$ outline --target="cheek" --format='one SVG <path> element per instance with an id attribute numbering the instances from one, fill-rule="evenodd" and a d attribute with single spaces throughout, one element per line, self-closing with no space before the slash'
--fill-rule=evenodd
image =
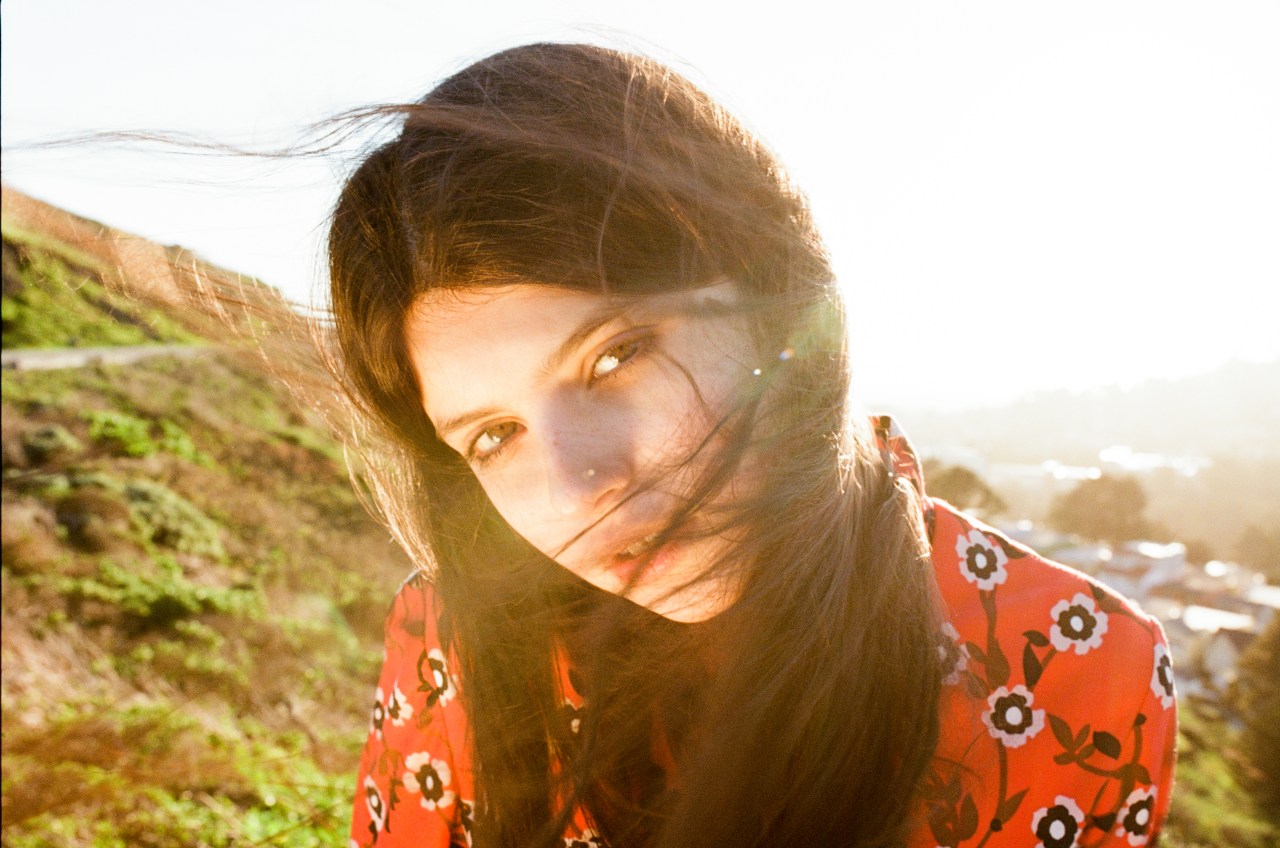
<path id="1" fill-rule="evenodd" d="M 547 537 L 551 518 L 545 496 L 538 498 L 538 489 L 531 475 L 518 468 L 515 473 L 478 475 L 482 488 L 498 513 L 515 532 L 540 551 L 546 553 L 550 547 L 550 541 Z"/>
<path id="2" fill-rule="evenodd" d="M 691 356 L 678 366 L 672 363 L 664 363 L 662 384 L 649 394 L 645 410 L 639 413 L 646 421 L 645 440 L 661 457 L 672 458 L 682 453 L 686 457 L 700 445 L 728 412 L 735 396 L 741 389 L 744 369 L 734 361 L 714 350 L 702 352 L 702 356 Z"/>

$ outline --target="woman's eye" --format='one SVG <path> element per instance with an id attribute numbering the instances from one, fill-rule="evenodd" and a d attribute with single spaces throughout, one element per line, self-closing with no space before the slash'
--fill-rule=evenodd
<path id="1" fill-rule="evenodd" d="M 596 359 L 592 366 L 590 377 L 593 382 L 610 376 L 638 354 L 644 345 L 644 339 L 629 339 L 608 349 Z"/>
<path id="2" fill-rule="evenodd" d="M 518 425 L 514 422 L 505 422 L 485 429 L 474 439 L 468 451 L 468 459 L 481 464 L 497 455 L 511 437 L 516 433 Z"/>

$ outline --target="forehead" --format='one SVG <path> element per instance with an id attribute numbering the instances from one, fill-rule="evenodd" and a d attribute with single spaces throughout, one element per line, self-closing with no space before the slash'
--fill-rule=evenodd
<path id="1" fill-rule="evenodd" d="M 442 330 L 459 321 L 477 321 L 481 323 L 517 322 L 528 316 L 573 306 L 586 307 L 606 301 L 604 294 L 533 283 L 514 283 L 505 285 L 481 286 L 459 289 L 431 289 L 417 298 L 410 309 L 406 321 L 411 331 L 415 326 L 420 329 Z"/>
<path id="2" fill-rule="evenodd" d="M 416 363 L 437 365 L 477 350 L 497 351 L 511 347 L 528 347 L 540 342 L 549 342 L 592 314 L 610 307 L 614 302 L 600 294 L 533 284 L 516 284 L 461 290 L 434 290 L 417 299 L 405 319 L 406 342 Z"/>
<path id="3" fill-rule="evenodd" d="M 518 284 L 460 290 L 432 290 L 417 300 L 405 320 L 405 339 L 428 414 L 446 411 L 442 407 L 463 403 L 482 386 L 498 376 L 527 379 L 575 330 L 595 317 L 611 315 L 623 308 L 621 302 L 601 294 L 534 284 Z"/>

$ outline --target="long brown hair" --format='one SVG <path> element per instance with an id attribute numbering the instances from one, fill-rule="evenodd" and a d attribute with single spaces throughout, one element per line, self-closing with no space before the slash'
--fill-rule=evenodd
<path id="1" fill-rule="evenodd" d="M 938 732 L 937 607 L 916 495 L 888 471 L 868 433 L 850 415 L 845 322 L 826 255 L 804 201 L 773 156 L 709 97 L 666 67 L 641 57 L 585 45 L 539 44 L 503 51 L 450 77 L 418 103 L 392 110 L 403 120 L 399 135 L 371 152 L 346 182 L 333 217 L 329 245 L 336 351 L 331 365 L 365 421 L 368 478 L 388 524 L 430 574 L 441 609 L 441 635 L 457 658 L 477 784 L 476 846 L 556 845 L 576 804 L 613 846 L 882 845 L 900 838 L 916 782 L 932 756 Z M 727 438 L 690 502 L 703 505 L 746 455 L 760 484 L 729 519 L 741 530 L 733 555 L 715 567 L 741 569 L 741 596 L 728 610 L 705 624 L 680 625 L 587 586 L 534 550 L 504 524 L 462 459 L 437 438 L 423 410 L 406 349 L 403 324 L 412 305 L 428 290 L 522 282 L 630 296 L 702 286 L 723 278 L 737 282 L 763 359 L 760 378 L 721 423 Z M 587 701 L 581 734 L 570 740 L 563 732 L 556 663 L 561 650 L 568 656 Z M 660 763 L 655 738 L 672 753 L 674 775 Z"/>

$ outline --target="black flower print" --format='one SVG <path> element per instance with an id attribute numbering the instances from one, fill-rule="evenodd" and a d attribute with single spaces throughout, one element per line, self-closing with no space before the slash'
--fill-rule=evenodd
<path id="1" fill-rule="evenodd" d="M 1150 687 L 1152 691 L 1160 701 L 1163 708 L 1167 709 L 1174 703 L 1176 696 L 1172 666 L 1168 648 L 1165 644 L 1157 641 L 1154 651 L 1154 664 Z"/>
<path id="2" fill-rule="evenodd" d="M 378 688 L 375 693 L 375 701 L 372 707 L 370 725 L 370 732 L 379 739 L 383 739 L 383 727 L 387 717 L 387 710 L 384 702 L 385 698 L 382 688 Z"/>
<path id="3" fill-rule="evenodd" d="M 393 690 L 385 709 L 385 717 L 390 719 L 393 726 L 403 726 L 413 714 L 413 709 L 407 698 L 397 684 L 393 684 Z"/>
<path id="4" fill-rule="evenodd" d="M 1083 593 L 1077 593 L 1069 600 L 1061 600 L 1049 611 L 1053 623 L 1049 630 L 1049 638 L 1054 648 L 1061 652 L 1072 650 L 1078 655 L 1082 656 L 1101 645 L 1103 636 L 1108 630 L 1108 615 L 1099 609 L 1094 599 Z"/>
<path id="5" fill-rule="evenodd" d="M 370 829 L 376 835 L 377 831 L 385 830 L 387 810 L 385 803 L 372 777 L 366 777 L 363 783 L 365 802 L 371 820 Z"/>
<path id="6" fill-rule="evenodd" d="M 1054 800 L 1054 805 L 1039 809 L 1033 817 L 1031 825 L 1032 830 L 1038 840 L 1035 848 L 1076 848 L 1077 840 L 1085 819 L 1084 813 L 1072 798 L 1065 796 L 1057 796 Z"/>
<path id="7" fill-rule="evenodd" d="M 411 793 L 421 795 L 420 800 L 421 806 L 429 810 L 444 809 L 455 801 L 455 793 L 448 789 L 452 776 L 447 762 L 441 759 L 432 759 L 430 752 L 419 752 L 408 756 L 405 761 L 407 770 L 402 779 L 403 786 Z"/>
<path id="8" fill-rule="evenodd" d="M 582 832 L 581 836 L 575 837 L 567 837 L 564 839 L 566 848 L 602 848 L 605 844 L 601 838 L 589 829 Z"/>
<path id="9" fill-rule="evenodd" d="M 426 702 L 428 707 L 447 703 L 454 698 L 456 692 L 443 652 L 436 647 L 429 651 L 425 651 L 420 655 L 418 663 L 419 690 L 428 693 Z"/>
<path id="10" fill-rule="evenodd" d="M 1130 846 L 1141 846 L 1147 843 L 1154 810 L 1156 791 L 1154 787 L 1136 789 L 1129 795 L 1117 818 L 1116 836 L 1126 838 Z"/>
<path id="11" fill-rule="evenodd" d="M 1003 686 L 991 694 L 988 700 L 989 710 L 981 716 L 991 735 L 1010 748 L 1020 747 L 1040 732 L 1045 725 L 1045 710 L 1031 708 L 1035 697 L 1025 686 L 1017 685 L 1011 690 Z"/>
<path id="12" fill-rule="evenodd" d="M 969 656 L 967 648 L 960 642 L 960 634 L 950 622 L 944 622 L 938 648 L 940 662 L 943 672 L 943 683 L 947 685 L 954 685 L 961 681 L 963 672 L 968 668 Z"/>
<path id="13" fill-rule="evenodd" d="M 457 803 L 457 810 L 458 822 L 464 842 L 463 844 L 468 848 L 472 845 L 474 826 L 474 811 L 473 802 L 459 799 Z"/>
<path id="14" fill-rule="evenodd" d="M 985 534 L 976 528 L 957 538 L 956 548 L 961 573 L 965 579 L 985 591 L 990 591 L 1007 580 L 1007 557 L 1002 547 L 996 544 Z"/>

